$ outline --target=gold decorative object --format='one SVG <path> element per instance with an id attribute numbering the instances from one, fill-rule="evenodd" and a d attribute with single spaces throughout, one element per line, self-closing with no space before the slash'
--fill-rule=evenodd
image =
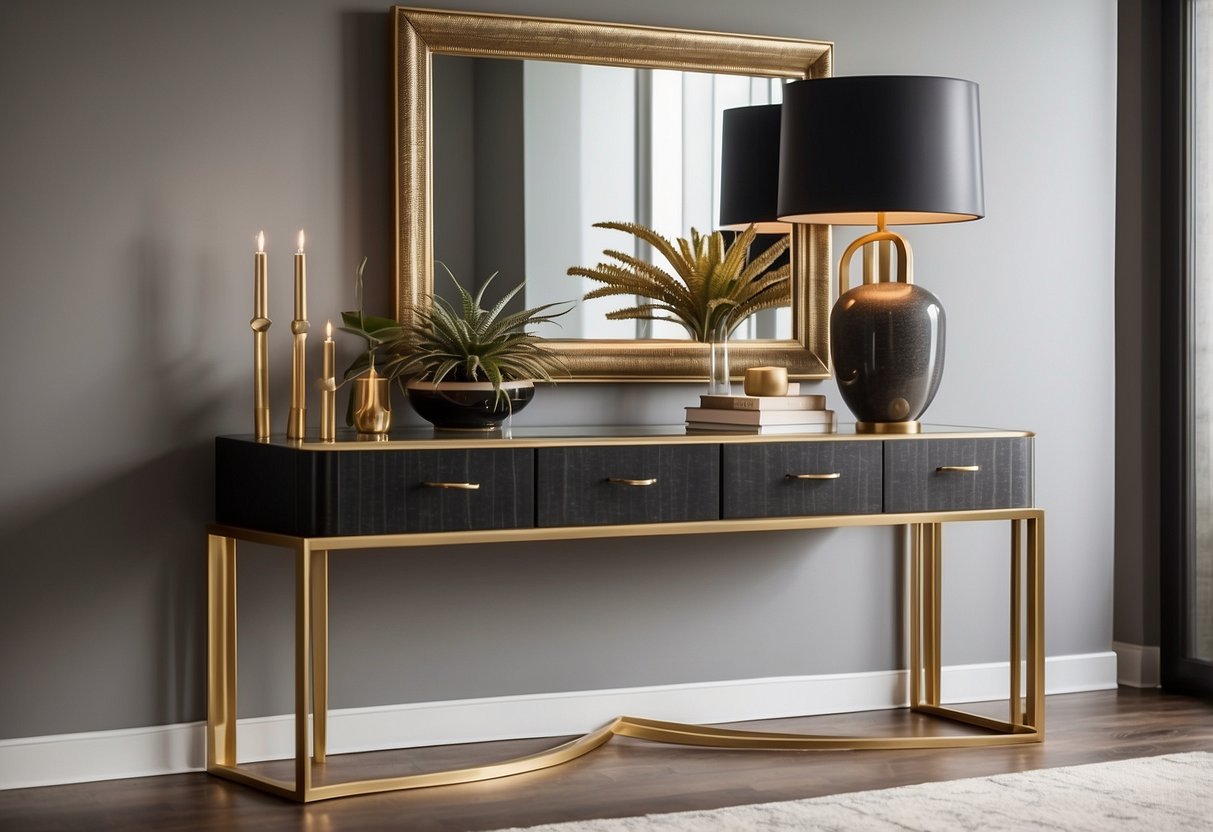
<path id="1" fill-rule="evenodd" d="M 335 440 L 336 426 L 335 400 L 336 396 L 335 367 L 335 346 L 332 336 L 332 321 L 326 321 L 326 337 L 323 343 L 322 375 L 321 382 L 321 415 L 320 440 L 330 442 Z"/>
<path id="2" fill-rule="evenodd" d="M 291 324 L 293 340 L 292 387 L 291 405 L 288 418 L 287 435 L 288 439 L 304 439 L 306 430 L 306 341 L 309 325 L 306 319 L 306 263 L 304 251 L 305 235 L 301 229 L 298 236 L 298 247 L 294 261 L 295 286 L 294 309 L 294 319 Z"/>
<path id="3" fill-rule="evenodd" d="M 353 423 L 357 432 L 363 434 L 384 434 L 390 429 L 391 417 L 390 387 L 391 379 L 381 375 L 372 367 L 366 373 L 353 379 Z"/>
<path id="4" fill-rule="evenodd" d="M 396 318 L 404 326 L 412 325 L 416 313 L 427 308 L 434 286 L 432 151 L 431 147 L 432 57 L 436 54 L 573 62 L 611 66 L 671 69 L 790 79 L 830 77 L 833 45 L 825 42 L 620 24 L 394 7 L 396 201 Z M 732 343 L 733 360 L 742 366 L 764 364 L 783 365 L 798 379 L 828 378 L 828 319 L 830 304 L 830 231 L 827 225 L 796 224 L 790 237 L 792 338 L 738 341 Z M 702 344 L 679 340 L 606 341 L 586 339 L 551 339 L 553 349 L 565 357 L 571 377 L 577 380 L 700 380 L 708 374 L 708 352 Z"/>
<path id="5" fill-rule="evenodd" d="M 786 396 L 788 391 L 788 375 L 786 367 L 752 367 L 745 370 L 743 386 L 744 392 L 747 396 Z"/>
<path id="6" fill-rule="evenodd" d="M 256 237 L 257 247 L 254 264 L 255 275 L 254 310 L 250 325 L 254 335 L 254 435 L 259 440 L 268 440 L 270 434 L 269 386 L 267 343 L 267 334 L 272 322 L 268 317 L 268 298 L 267 255 L 265 251 L 265 236 L 262 230 Z"/>

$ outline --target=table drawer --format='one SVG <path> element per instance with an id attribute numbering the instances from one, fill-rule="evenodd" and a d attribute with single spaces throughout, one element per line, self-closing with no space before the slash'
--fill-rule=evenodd
<path id="1" fill-rule="evenodd" d="M 224 524 L 304 537 L 528 527 L 534 526 L 534 452 L 529 449 L 313 451 L 221 437 L 216 440 L 216 520 Z M 440 488 L 426 483 L 479 486 L 474 488 Z"/>
<path id="2" fill-rule="evenodd" d="M 830 441 L 814 442 L 725 445 L 723 451 L 724 492 L 723 517 L 730 518 L 879 513 L 882 509 L 882 443 L 878 441 Z"/>
<path id="3" fill-rule="evenodd" d="M 632 446 L 539 448 L 537 454 L 538 507 L 537 525 L 545 527 L 714 520 L 719 518 L 720 466 L 720 447 L 715 445 Z"/>
<path id="4" fill-rule="evenodd" d="M 1027 507 L 1032 505 L 1033 449 L 1032 438 L 1022 438 L 889 440 L 884 443 L 885 512 L 916 512 Z"/>
<path id="5" fill-rule="evenodd" d="M 529 449 L 401 451 L 373 451 L 334 453 L 327 484 L 326 515 L 332 530 L 322 533 L 338 535 L 382 534 L 529 527 L 534 523 L 534 452 Z"/>

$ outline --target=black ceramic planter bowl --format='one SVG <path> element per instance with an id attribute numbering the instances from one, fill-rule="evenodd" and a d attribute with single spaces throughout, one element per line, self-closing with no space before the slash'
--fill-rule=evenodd
<path id="1" fill-rule="evenodd" d="M 490 382 L 432 382 L 413 379 L 406 384 L 406 391 L 410 404 L 418 414 L 438 428 L 450 430 L 494 430 L 512 414 L 522 410 L 534 397 L 535 389 L 532 381 L 505 381 L 500 386 L 503 396 L 499 398 Z"/>

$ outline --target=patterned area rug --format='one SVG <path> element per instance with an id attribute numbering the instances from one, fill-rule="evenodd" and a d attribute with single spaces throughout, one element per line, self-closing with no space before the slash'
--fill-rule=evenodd
<path id="1" fill-rule="evenodd" d="M 1109 832 L 1113 830 L 1150 830 L 1154 832 L 1213 830 L 1213 753 L 1196 752 L 1069 767 L 1057 768 L 822 797 L 812 799 L 658 815 L 529 826 L 528 832 L 739 832 L 780 832 L 787 830 L 884 830 L 900 832 L 971 830 L 986 832 L 1046 830 L 1053 832 Z"/>

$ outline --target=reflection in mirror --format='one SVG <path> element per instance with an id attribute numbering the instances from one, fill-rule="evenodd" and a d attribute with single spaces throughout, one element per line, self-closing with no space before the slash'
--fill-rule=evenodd
<path id="1" fill-rule="evenodd" d="M 613 248 L 651 260 L 655 255 L 629 235 L 591 227 L 602 220 L 632 221 L 651 227 L 668 238 L 689 236 L 692 227 L 705 232 L 718 227 L 721 113 L 731 107 L 781 102 L 781 79 L 655 69 L 639 69 L 543 61 L 433 55 L 433 160 L 434 254 L 466 285 L 481 285 L 494 271 L 502 274 L 489 289 L 502 294 L 526 278 L 526 289 L 515 300 L 519 307 L 579 299 L 594 285 L 586 279 L 565 274 L 570 265 L 591 266 L 603 260 L 603 249 Z M 590 339 L 687 338 L 680 326 L 659 321 L 607 321 L 606 313 L 623 305 L 617 297 L 580 302 L 563 321 L 562 338 Z M 758 312 L 737 329 L 734 338 L 793 338 L 790 307 Z M 453 288 L 441 268 L 435 273 L 435 291 L 450 301 Z M 764 251 L 773 238 L 757 239 L 753 252 Z"/>

